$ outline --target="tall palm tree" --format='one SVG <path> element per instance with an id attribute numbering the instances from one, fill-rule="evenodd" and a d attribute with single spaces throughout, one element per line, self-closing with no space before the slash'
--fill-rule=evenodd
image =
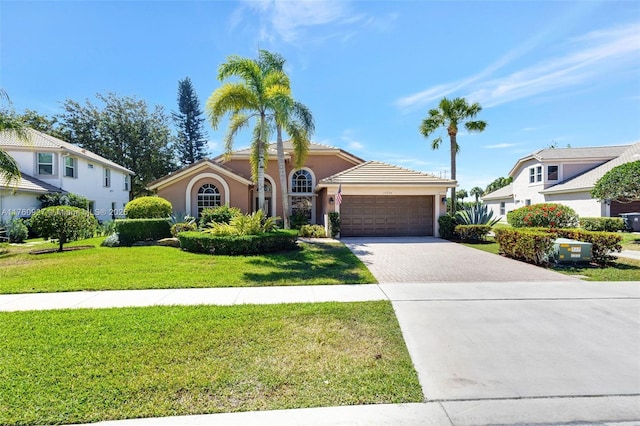
<path id="1" fill-rule="evenodd" d="M 282 134 L 284 129 L 289 136 L 293 146 L 295 162 L 294 166 L 298 168 L 302 167 L 308 152 L 311 134 L 316 130 L 311 111 L 303 104 L 294 100 L 291 96 L 282 95 L 273 99 L 273 106 L 275 113 L 275 120 L 277 139 L 276 143 L 281 199 L 283 210 L 283 222 L 285 230 L 290 228 L 289 215 L 288 181 L 286 175 L 283 139 Z M 286 61 L 281 55 L 262 50 L 260 50 L 259 60 L 265 67 L 283 72 L 283 68 Z"/>
<path id="2" fill-rule="evenodd" d="M 6 182 L 8 187 L 14 182 L 17 184 L 21 177 L 21 174 L 17 162 L 5 151 L 0 148 L 0 175 Z M 0 132 L 8 132 L 14 135 L 21 140 L 29 141 L 29 137 L 28 130 L 24 123 L 17 119 L 7 114 L 0 114 Z M 0 100 L 6 100 L 10 105 L 10 100 L 4 89 L 0 89 Z"/>
<path id="3" fill-rule="evenodd" d="M 468 104 L 465 98 L 457 98 L 450 100 L 445 97 L 440 102 L 438 108 L 429 110 L 428 115 L 422 122 L 419 129 L 421 133 L 426 139 L 438 129 L 442 127 L 446 128 L 450 140 L 451 162 L 451 179 L 456 180 L 456 156 L 459 150 L 459 146 L 457 143 L 457 135 L 459 126 L 463 124 L 467 131 L 472 132 L 482 132 L 486 128 L 487 122 L 480 120 L 474 120 L 477 115 L 483 108 L 477 103 Z M 440 135 L 431 142 L 431 148 L 435 150 L 439 148 L 442 142 L 442 137 Z M 456 211 L 456 199 L 455 188 L 451 188 L 452 213 Z"/>
<path id="4" fill-rule="evenodd" d="M 484 194 L 484 190 L 482 188 L 475 186 L 477 187 L 473 187 L 470 191 L 470 195 L 475 197 L 475 203 L 478 204 L 479 202 L 479 197 L 483 195 Z"/>
<path id="5" fill-rule="evenodd" d="M 225 83 L 215 90 L 209 98 L 206 107 L 212 128 L 217 129 L 222 117 L 228 114 L 230 118 L 229 128 L 224 140 L 227 157 L 232 152 L 234 138 L 240 130 L 249 126 L 252 120 L 256 120 L 252 132 L 251 153 L 252 179 L 257 182 L 258 190 L 258 209 L 264 211 L 264 180 L 265 164 L 268 155 L 267 143 L 271 130 L 270 121 L 274 116 L 273 105 L 276 99 L 289 95 L 289 80 L 285 73 L 268 66 L 264 62 L 232 55 L 218 68 L 218 80 Z M 238 77 L 239 81 L 229 82 L 223 82 L 232 77 Z"/>

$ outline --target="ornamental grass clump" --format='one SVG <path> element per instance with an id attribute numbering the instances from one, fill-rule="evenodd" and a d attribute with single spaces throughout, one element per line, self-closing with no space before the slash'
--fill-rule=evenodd
<path id="1" fill-rule="evenodd" d="M 541 203 L 522 207 L 512 211 L 507 214 L 507 220 L 510 225 L 516 228 L 530 227 L 553 228 L 572 228 L 578 226 L 578 216 L 574 210 L 569 207 L 560 204 L 548 203 Z"/>

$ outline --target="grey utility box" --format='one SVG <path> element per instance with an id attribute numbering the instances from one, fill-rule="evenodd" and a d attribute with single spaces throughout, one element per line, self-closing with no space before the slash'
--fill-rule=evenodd
<path id="1" fill-rule="evenodd" d="M 559 238 L 554 241 L 555 260 L 560 263 L 567 262 L 588 262 L 592 260 L 592 244 L 587 242 L 583 242 L 575 240 L 563 238 Z"/>
<path id="2" fill-rule="evenodd" d="M 627 230 L 636 232 L 640 232 L 640 212 L 635 212 L 631 213 L 624 213 L 619 215 L 624 219 Z"/>

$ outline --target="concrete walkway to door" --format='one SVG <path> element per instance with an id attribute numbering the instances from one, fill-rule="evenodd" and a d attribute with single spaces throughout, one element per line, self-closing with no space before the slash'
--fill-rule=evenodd
<path id="1" fill-rule="evenodd" d="M 495 255 L 438 238 L 430 237 L 346 237 L 340 240 L 362 260 L 380 283 L 474 282 L 579 281 L 572 277 L 529 264 Z"/>

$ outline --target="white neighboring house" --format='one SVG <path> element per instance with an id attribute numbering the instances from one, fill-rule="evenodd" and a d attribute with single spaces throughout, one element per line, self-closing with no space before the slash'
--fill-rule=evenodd
<path id="1" fill-rule="evenodd" d="M 124 216 L 123 210 L 130 197 L 132 171 L 85 149 L 29 128 L 30 141 L 24 142 L 9 132 L 0 132 L 0 147 L 15 159 L 23 176 L 18 183 L 13 182 L 8 186 L 6 181 L 0 178 L 0 221 L 8 221 L 14 213 L 16 217 L 29 217 L 41 206 L 37 198 L 41 194 L 53 192 L 77 194 L 86 197 L 90 202 L 90 210 L 101 222 Z"/>
<path id="2" fill-rule="evenodd" d="M 598 180 L 607 172 L 617 166 L 630 162 L 640 160 L 640 142 L 631 145 L 575 148 L 565 148 L 543 149 L 519 159 L 509 173 L 513 180 L 511 184 L 482 197 L 483 201 L 494 214 L 506 221 L 506 214 L 510 211 L 530 204 L 547 203 L 558 203 L 572 208 L 581 217 L 615 217 L 622 213 L 640 211 L 640 202 L 625 203 L 613 202 L 600 202 L 592 198 L 590 193 Z"/>

